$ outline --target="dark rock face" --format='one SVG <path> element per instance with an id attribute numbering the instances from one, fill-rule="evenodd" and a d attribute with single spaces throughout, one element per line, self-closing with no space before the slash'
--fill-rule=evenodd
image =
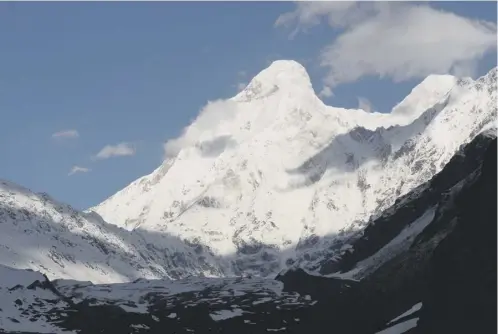
<path id="1" fill-rule="evenodd" d="M 138 280 L 130 284 L 92 285 L 64 285 L 49 282 L 32 288 L 49 289 L 66 303 L 49 311 L 50 319 L 59 327 L 84 333 L 259 333 L 372 334 L 394 326 L 402 325 L 406 328 L 395 333 L 423 334 L 456 333 L 496 333 L 497 221 L 497 138 L 481 135 L 468 145 L 434 178 L 397 201 L 395 205 L 368 226 L 360 236 L 352 241 L 352 250 L 345 253 L 341 258 L 324 262 L 322 272 L 343 273 L 363 265 L 376 256 L 418 218 L 429 210 L 433 210 L 430 220 L 417 235 L 409 239 L 399 239 L 406 244 L 392 256 L 379 258 L 374 267 L 359 281 L 311 275 L 302 269 L 290 270 L 277 276 L 276 280 L 244 278 L 218 280 L 198 278 L 176 281 L 174 290 L 171 282 Z M 198 284 L 200 288 L 187 291 L 181 289 Z M 138 296 L 135 301 L 122 299 L 134 294 Z M 413 307 L 413 312 L 402 315 Z M 223 317 L 227 311 L 233 315 Z"/>
<path id="2" fill-rule="evenodd" d="M 482 167 L 481 175 L 474 185 L 455 200 L 455 206 L 460 208 L 457 218 L 458 222 L 453 232 L 438 245 L 434 252 L 429 265 L 427 279 L 427 288 L 424 292 L 424 304 L 417 333 L 496 333 L 497 260 L 496 252 L 497 242 L 496 238 L 497 232 L 497 173 L 496 140 L 494 140 L 486 152 L 485 161 Z"/>

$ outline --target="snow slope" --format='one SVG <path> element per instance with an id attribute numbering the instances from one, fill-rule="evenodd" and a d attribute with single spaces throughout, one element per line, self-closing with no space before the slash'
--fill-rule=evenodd
<path id="1" fill-rule="evenodd" d="M 266 276 L 274 273 L 297 258 L 311 261 L 322 255 L 320 250 L 337 243 L 338 238 L 344 237 L 364 227 L 368 220 L 393 204 L 395 199 L 428 180 L 442 169 L 461 145 L 470 142 L 480 131 L 496 122 L 496 68 L 476 81 L 448 76 L 429 76 L 388 114 L 367 113 L 362 110 L 349 110 L 327 106 L 315 95 L 305 68 L 293 61 L 276 61 L 254 78 L 243 92 L 230 99 L 209 104 L 181 137 L 167 144 L 169 158 L 154 172 L 137 180 L 91 210 L 101 215 L 107 222 L 132 230 L 180 237 L 185 241 L 207 246 L 218 256 L 222 256 L 233 264 L 224 270 L 235 274 L 248 273 Z"/>
<path id="2" fill-rule="evenodd" d="M 81 213 L 67 205 L 57 202 L 45 194 L 37 194 L 9 182 L 0 180 L 0 264 L 19 269 L 30 269 L 42 272 L 51 279 L 59 278 L 74 279 L 97 283 L 124 282 L 140 278 L 176 278 L 192 275 L 221 276 L 217 265 L 221 262 L 210 255 L 196 252 L 195 247 L 186 244 L 180 240 L 168 236 L 149 233 L 130 232 L 105 222 L 95 213 Z M 5 276 L 0 271 L 1 276 L 0 280 L 5 283 Z"/>
<path id="3" fill-rule="evenodd" d="M 70 280 L 60 280 L 50 281 L 40 273 L 27 270 L 19 270 L 0 265 L 0 333 L 90 333 L 196 333 L 213 332 L 213 326 L 220 327 L 228 320 L 236 320 L 239 328 L 244 327 L 252 332 L 255 325 L 271 329 L 276 320 L 271 318 L 274 313 L 297 311 L 314 306 L 318 302 L 307 296 L 302 296 L 297 293 L 284 291 L 283 282 L 262 278 L 208 278 L 194 277 L 176 280 L 141 280 L 125 283 L 95 285 L 88 282 L 81 282 Z M 245 333 L 245 331 L 229 330 L 229 332 Z"/>
<path id="4" fill-rule="evenodd" d="M 48 282 L 47 278 L 40 273 L 26 270 L 18 270 L 0 265 L 0 330 L 12 332 L 53 333 L 76 333 L 71 331 L 64 331 L 50 323 L 51 316 L 47 312 L 55 308 L 63 308 L 69 306 L 64 301 L 60 300 L 59 296 L 49 289 L 42 285 Z"/>

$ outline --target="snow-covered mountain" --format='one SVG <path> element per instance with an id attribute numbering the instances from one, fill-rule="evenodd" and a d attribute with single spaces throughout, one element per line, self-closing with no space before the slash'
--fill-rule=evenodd
<path id="1" fill-rule="evenodd" d="M 477 325 L 480 333 L 496 333 L 496 256 L 497 150 L 496 127 L 480 134 L 456 153 L 440 173 L 402 197 L 351 241 L 351 247 L 336 259 L 326 258 L 333 266 L 324 263 L 324 269 L 338 273 L 333 277 L 319 276 L 294 268 L 281 273 L 276 279 L 239 277 L 235 278 L 211 278 L 193 277 L 176 280 L 137 280 L 133 282 L 114 284 L 95 284 L 70 280 L 50 280 L 40 273 L 0 266 L 0 333 L 77 333 L 81 334 L 164 333 L 238 333 L 245 334 L 274 332 L 283 333 L 329 333 L 378 334 L 473 333 Z"/>
<path id="2" fill-rule="evenodd" d="M 264 276 L 277 274 L 282 268 L 298 265 L 323 274 L 331 274 L 330 260 L 341 256 L 371 217 L 375 219 L 399 197 L 431 178 L 448 162 L 458 148 L 496 122 L 496 69 L 476 81 L 445 76 L 430 76 L 388 114 L 368 113 L 361 110 L 347 110 L 325 106 L 314 94 L 308 75 L 302 66 L 292 61 L 277 61 L 254 78 L 245 90 L 230 100 L 211 103 L 182 136 L 168 145 L 169 158 L 153 173 L 138 180 L 89 212 L 82 213 L 43 194 L 37 194 L 7 181 L 0 181 L 0 264 L 15 268 L 41 271 L 50 279 L 65 278 L 103 283 L 132 281 L 138 278 L 165 278 L 176 279 L 192 276 L 226 277 L 250 274 Z"/>
<path id="3" fill-rule="evenodd" d="M 36 194 L 26 189 L 9 182 L 0 180 L 0 264 L 19 269 L 30 269 L 40 271 L 52 279 L 61 278 L 83 280 L 98 283 L 131 281 L 140 278 L 177 278 L 191 275 L 202 276 L 221 276 L 222 273 L 218 267 L 222 261 L 214 258 L 211 254 L 197 252 L 194 245 L 188 245 L 174 237 L 140 231 L 131 232 L 107 223 L 95 213 L 82 213 L 65 204 L 55 201 L 46 194 Z"/>
<path id="4" fill-rule="evenodd" d="M 314 270 L 325 255 L 330 256 L 345 246 L 342 241 L 364 227 L 371 217 L 375 218 L 398 198 L 431 178 L 443 168 L 460 146 L 469 142 L 482 130 L 495 124 L 497 111 L 496 100 L 497 68 L 477 80 L 461 79 L 446 75 L 429 76 L 389 113 L 368 113 L 362 110 L 349 110 L 327 106 L 316 96 L 305 68 L 294 61 L 276 61 L 256 76 L 242 92 L 230 99 L 209 104 L 181 137 L 166 144 L 169 157 L 154 172 L 135 181 L 90 211 L 95 211 L 109 223 L 142 233 L 173 236 L 196 247 L 199 252 L 210 253 L 229 262 L 219 265 L 224 275 L 247 273 L 266 276 L 297 262 Z"/>

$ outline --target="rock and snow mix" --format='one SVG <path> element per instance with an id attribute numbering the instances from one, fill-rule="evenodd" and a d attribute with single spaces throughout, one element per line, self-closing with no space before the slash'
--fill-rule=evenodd
<path id="1" fill-rule="evenodd" d="M 43 283 L 48 281 L 45 276 L 37 272 L 25 270 L 19 270 L 0 265 L 0 330 L 16 332 L 51 333 L 72 333 L 69 331 L 64 331 L 51 323 L 51 317 L 48 311 L 55 309 L 62 309 L 68 306 L 59 296 L 49 289 L 42 286 Z"/>

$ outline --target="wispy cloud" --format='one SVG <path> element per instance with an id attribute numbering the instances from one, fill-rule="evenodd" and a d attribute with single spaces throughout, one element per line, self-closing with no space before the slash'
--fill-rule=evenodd
<path id="1" fill-rule="evenodd" d="M 358 97 L 358 109 L 361 109 L 369 113 L 374 111 L 374 108 L 372 104 L 367 98 L 363 97 Z"/>
<path id="2" fill-rule="evenodd" d="M 69 138 L 77 138 L 79 137 L 79 133 L 78 131 L 73 129 L 68 129 L 70 130 L 65 130 L 57 132 L 52 134 L 52 138 L 58 139 Z"/>
<path id="3" fill-rule="evenodd" d="M 94 159 L 99 160 L 108 159 L 113 157 L 124 156 L 133 156 L 136 152 L 136 148 L 130 143 L 123 142 L 115 145 L 107 145 L 100 150 L 94 157 Z"/>
<path id="4" fill-rule="evenodd" d="M 218 128 L 223 126 L 223 122 L 232 119 L 237 114 L 237 103 L 229 100 L 218 100 L 208 102 L 207 105 L 202 108 L 194 122 L 185 128 L 180 136 L 174 139 L 168 140 L 164 145 L 165 154 L 166 158 L 172 157 L 178 154 L 184 148 L 193 146 L 201 140 L 203 136 L 208 136 L 216 131 Z"/>
<path id="5" fill-rule="evenodd" d="M 324 86 L 321 91 L 320 91 L 318 95 L 319 97 L 328 98 L 333 96 L 333 93 L 330 87 L 328 86 Z"/>
<path id="6" fill-rule="evenodd" d="M 275 23 L 276 27 L 288 27 L 295 26 L 288 38 L 292 39 L 300 32 L 306 31 L 310 28 L 321 23 L 323 18 L 327 18 L 330 26 L 337 27 L 342 27 L 357 22 L 367 15 L 368 11 L 368 6 L 359 7 L 356 1 L 319 1 L 313 2 L 296 2 L 296 8 L 294 11 L 285 13 L 279 16 Z"/>
<path id="7" fill-rule="evenodd" d="M 339 32 L 339 36 L 323 49 L 319 57 L 321 66 L 327 69 L 324 84 L 332 88 L 337 85 L 355 81 L 365 76 L 390 77 L 394 82 L 423 78 L 430 74 L 450 73 L 471 75 L 477 63 L 486 53 L 496 50 L 497 42 L 496 38 L 497 28 L 495 23 L 471 19 L 431 7 L 428 3 L 418 4 L 403 2 L 299 2 L 294 11 L 281 15 L 274 24 L 278 26 L 296 26 L 292 34 L 296 34 L 320 23 L 325 19 L 331 28 Z"/>
<path id="8" fill-rule="evenodd" d="M 91 171 L 91 169 L 85 167 L 77 166 L 73 166 L 69 173 L 68 172 L 68 176 L 71 176 L 77 173 L 87 173 Z"/>
<path id="9" fill-rule="evenodd" d="M 239 92 L 243 90 L 247 87 L 247 83 L 242 82 L 238 82 L 240 83 L 237 83 L 236 87 Z"/>

